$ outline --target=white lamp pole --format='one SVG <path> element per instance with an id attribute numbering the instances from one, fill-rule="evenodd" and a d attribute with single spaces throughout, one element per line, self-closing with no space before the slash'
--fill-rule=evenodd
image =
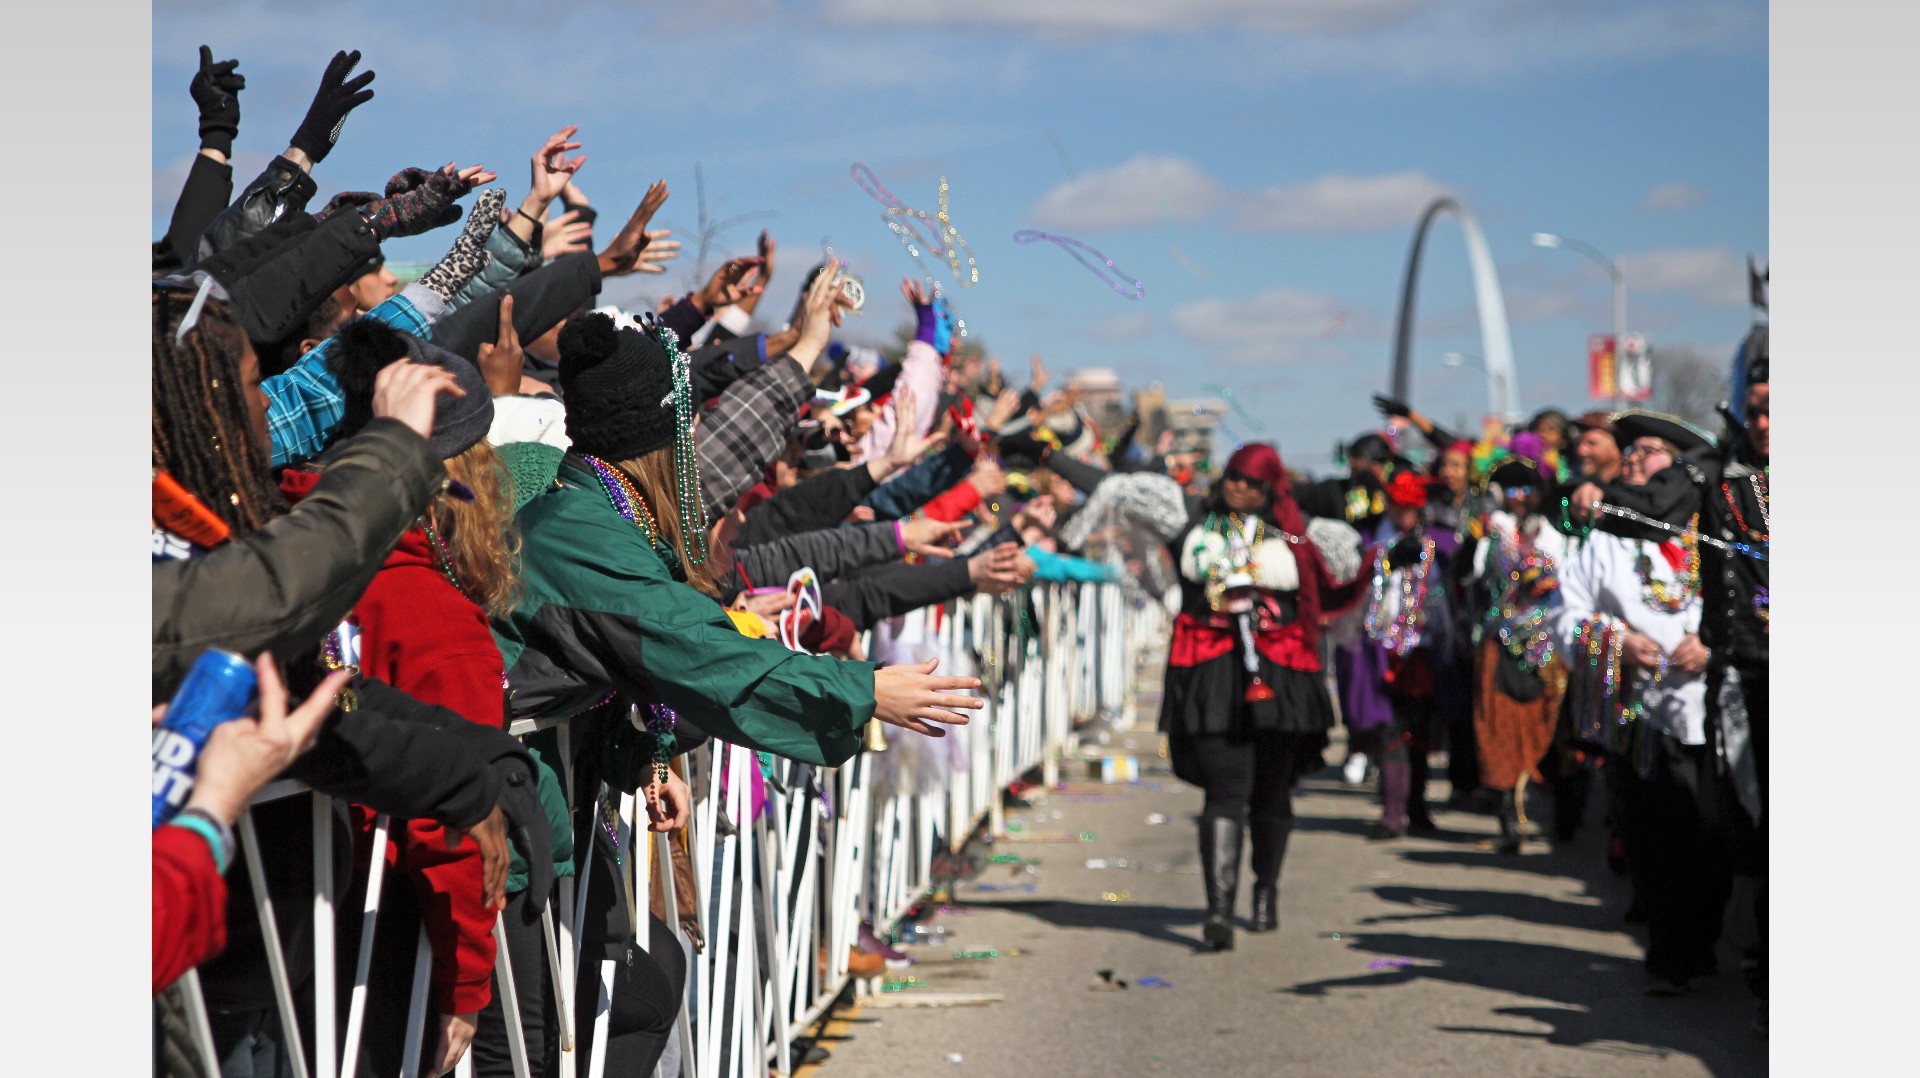
<path id="1" fill-rule="evenodd" d="M 1603 267 L 1611 277 L 1613 289 L 1613 348 L 1615 365 L 1613 406 L 1617 409 L 1622 403 L 1620 381 L 1620 359 L 1624 344 L 1626 317 L 1626 304 L 1623 272 L 1618 263 L 1608 258 L 1596 248 L 1579 240 L 1545 232 L 1534 233 L 1531 240 L 1534 246 L 1545 248 L 1566 248 L 1585 254 Z"/>

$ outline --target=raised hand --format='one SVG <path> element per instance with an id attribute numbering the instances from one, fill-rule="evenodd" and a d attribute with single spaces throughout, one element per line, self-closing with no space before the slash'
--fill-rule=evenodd
<path id="1" fill-rule="evenodd" d="M 581 142 L 571 141 L 579 126 L 569 124 L 549 137 L 531 158 L 531 175 L 528 199 L 538 199 L 541 211 L 554 200 L 560 197 L 586 159 L 584 154 L 568 159 L 565 154 L 582 146 Z"/>
<path id="2" fill-rule="evenodd" d="M 1385 417 L 1408 418 L 1411 413 L 1411 408 L 1406 403 L 1382 394 L 1373 394 L 1372 399 L 1373 406 Z"/>
<path id="3" fill-rule="evenodd" d="M 199 132 L 202 150 L 215 150 L 223 159 L 231 155 L 232 140 L 237 136 L 240 113 L 237 95 L 245 86 L 245 77 L 237 72 L 237 58 L 214 63 L 210 47 L 201 45 L 199 69 L 190 81 L 189 92 L 199 109 Z"/>
<path id="4" fill-rule="evenodd" d="M 978 689 L 982 683 L 975 677 L 934 677 L 938 659 L 917 664 L 888 666 L 877 670 L 874 675 L 875 717 L 883 722 L 929 736 L 942 737 L 946 734 L 937 724 L 964 725 L 969 719 L 954 709 L 977 710 L 985 706 L 985 701 L 976 697 L 954 695 L 954 691 Z"/>
<path id="5" fill-rule="evenodd" d="M 670 231 L 648 232 L 646 227 L 670 195 L 665 180 L 659 180 L 651 185 L 639 205 L 626 223 L 598 257 L 602 276 L 617 276 L 635 272 L 639 266 L 643 250 L 653 243 L 670 235 Z M 665 272 L 662 268 L 655 266 L 642 270 L 646 272 Z"/>
<path id="6" fill-rule="evenodd" d="M 904 277 L 902 283 L 901 288 L 903 296 L 916 308 L 931 306 L 932 300 L 923 285 L 918 279 L 911 277 Z"/>
<path id="7" fill-rule="evenodd" d="M 758 295 L 764 288 L 761 273 L 762 266 L 759 259 L 743 257 L 729 260 L 716 270 L 708 282 L 694 299 L 694 306 L 704 314 L 709 314 L 722 307 L 731 305 L 750 295 Z"/>
<path id="8" fill-rule="evenodd" d="M 291 148 L 299 150 L 316 164 L 324 159 L 336 143 L 345 119 L 353 109 L 373 98 L 375 92 L 366 88 L 375 78 L 374 71 L 367 71 L 356 77 L 349 78 L 361 59 L 360 51 L 338 51 L 328 65 L 307 113 L 290 141 Z"/>
<path id="9" fill-rule="evenodd" d="M 591 249 L 592 222 L 579 220 L 580 214 L 578 210 L 570 209 L 563 213 L 547 218 L 544 223 L 542 257 L 548 261 L 563 255 Z"/>
<path id="10" fill-rule="evenodd" d="M 476 186 L 490 182 L 497 177 L 480 165 L 461 169 L 450 163 L 439 170 L 405 169 L 390 180 L 386 197 L 367 205 L 362 211 L 380 240 L 401 236 L 417 235 L 459 220 L 463 213 L 455 201 Z"/>
<path id="11" fill-rule="evenodd" d="M 513 321 L 513 295 L 507 294 L 501 298 L 496 341 L 479 345 L 476 363 L 493 396 L 515 395 L 521 385 L 524 352 Z"/>
<path id="12" fill-rule="evenodd" d="M 826 347 L 833 325 L 831 313 L 840 294 L 837 283 L 840 262 L 830 258 L 809 286 L 802 303 L 800 313 L 792 330 L 796 338 L 786 349 L 787 354 L 796 360 L 804 370 L 810 370 Z"/>
<path id="13" fill-rule="evenodd" d="M 505 192 L 498 188 L 488 188 L 479 195 L 466 225 L 448 253 L 422 276 L 418 283 L 448 301 L 492 262 L 492 254 L 485 249 L 488 238 L 498 224 L 505 197 Z"/>

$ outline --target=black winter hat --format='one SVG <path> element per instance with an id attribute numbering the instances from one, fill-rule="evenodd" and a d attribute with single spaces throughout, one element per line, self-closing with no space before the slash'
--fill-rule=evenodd
<path id="1" fill-rule="evenodd" d="M 340 382 L 347 401 L 339 431 L 340 438 L 357 431 L 372 419 L 371 405 L 374 383 L 380 370 L 401 358 L 452 371 L 464 396 L 439 395 L 429 444 L 442 459 L 451 459 L 486 437 L 494 417 L 493 395 L 476 366 L 457 354 L 364 316 L 351 321 L 336 334 L 334 353 L 328 357 L 328 363 Z"/>
<path id="2" fill-rule="evenodd" d="M 609 316 L 596 312 L 574 317 L 562 329 L 557 342 L 560 357 L 559 382 L 567 408 L 567 429 L 575 451 L 610 461 L 630 460 L 673 443 L 676 433 L 672 363 L 663 345 L 634 329 L 617 327 Z"/>

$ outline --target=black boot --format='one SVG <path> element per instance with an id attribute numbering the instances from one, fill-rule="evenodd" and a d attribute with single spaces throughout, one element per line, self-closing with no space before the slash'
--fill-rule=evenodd
<path id="1" fill-rule="evenodd" d="M 1500 839 L 1496 847 L 1497 852 L 1510 855 L 1519 853 L 1522 847 L 1523 839 L 1519 817 L 1518 800 L 1514 790 L 1502 791 L 1498 819 Z"/>
<path id="2" fill-rule="evenodd" d="M 1250 931 L 1257 933 L 1274 931 L 1278 925 L 1277 900 L 1277 883 L 1293 824 L 1292 816 L 1276 819 L 1255 818 L 1251 823 L 1251 866 L 1254 878 Z"/>
<path id="3" fill-rule="evenodd" d="M 1242 824 L 1240 820 L 1224 816 L 1203 816 L 1200 821 L 1200 842 L 1201 866 L 1206 893 L 1207 909 L 1203 927 L 1203 939 L 1215 950 L 1230 950 L 1233 946 L 1233 911 L 1235 906 L 1242 839 Z"/>

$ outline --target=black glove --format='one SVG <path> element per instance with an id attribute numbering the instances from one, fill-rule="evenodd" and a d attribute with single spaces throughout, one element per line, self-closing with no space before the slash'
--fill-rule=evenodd
<path id="1" fill-rule="evenodd" d="M 240 112 L 236 94 L 245 87 L 245 77 L 237 72 L 237 58 L 213 63 L 210 47 L 201 45 L 199 70 L 190 82 L 189 91 L 199 109 L 199 131 L 201 148 L 216 150 L 224 156 L 230 156 L 233 140 L 237 135 Z"/>
<path id="2" fill-rule="evenodd" d="M 1393 417 L 1406 418 L 1410 417 L 1411 409 L 1406 403 L 1381 394 L 1374 394 L 1371 401 L 1384 417 Z"/>
<path id="3" fill-rule="evenodd" d="M 291 145 L 304 153 L 317 165 L 335 145 L 346 116 L 356 107 L 371 99 L 375 92 L 365 88 L 376 76 L 371 70 L 351 79 L 347 78 L 360 61 L 361 53 L 356 50 L 352 52 L 338 52 L 328 66 L 308 112 L 290 141 Z"/>

